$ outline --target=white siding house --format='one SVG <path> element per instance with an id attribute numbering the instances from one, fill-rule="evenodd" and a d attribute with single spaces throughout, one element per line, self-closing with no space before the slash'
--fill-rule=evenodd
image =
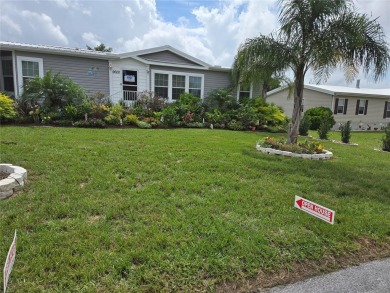
<path id="1" fill-rule="evenodd" d="M 390 89 L 364 89 L 347 87 L 315 85 L 305 85 L 303 95 L 303 112 L 314 107 L 327 107 L 332 110 L 336 123 L 333 129 L 338 129 L 341 124 L 351 121 L 352 130 L 378 130 L 390 124 Z M 285 86 L 268 92 L 267 97 L 267 101 L 282 107 L 288 117 L 292 117 L 293 105 L 293 97 L 288 97 L 288 88 Z"/>

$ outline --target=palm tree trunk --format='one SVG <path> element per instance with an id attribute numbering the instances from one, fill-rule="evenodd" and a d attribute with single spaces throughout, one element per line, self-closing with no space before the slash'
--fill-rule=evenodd
<path id="1" fill-rule="evenodd" d="M 294 104 L 292 116 L 292 120 L 290 126 L 290 128 L 288 134 L 287 143 L 292 144 L 297 144 L 297 140 L 299 132 L 299 126 L 301 115 L 302 103 L 303 99 L 304 77 L 304 66 L 300 66 L 297 70 L 296 75 L 295 73 L 294 90 Z"/>

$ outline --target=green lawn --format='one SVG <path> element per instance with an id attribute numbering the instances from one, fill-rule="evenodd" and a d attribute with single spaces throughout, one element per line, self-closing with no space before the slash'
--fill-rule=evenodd
<path id="1" fill-rule="evenodd" d="M 85 129 L 38 127 L 0 127 L 0 162 L 22 166 L 28 170 L 29 183 L 16 196 L 0 202 L 0 267 L 3 266 L 15 228 L 18 232 L 17 257 L 9 283 L 9 292 L 131 292 L 214 291 L 222 281 L 236 281 L 255 276 L 259 270 L 268 273 L 287 268 L 298 262 L 315 262 L 330 257 L 355 256 L 362 252 L 362 239 L 378 245 L 390 245 L 390 153 L 374 151 L 380 144 L 381 133 L 352 133 L 351 141 L 359 143 L 357 147 L 325 142 L 325 148 L 334 152 L 335 158 L 330 161 L 314 161 L 265 155 L 255 150 L 255 142 L 268 134 L 255 132 L 240 132 L 202 129 L 152 130 L 130 129 Z M 331 225 L 293 208 L 294 195 L 300 195 L 336 211 L 335 225 Z M 332 133 L 332 139 L 340 139 L 339 133 Z"/>

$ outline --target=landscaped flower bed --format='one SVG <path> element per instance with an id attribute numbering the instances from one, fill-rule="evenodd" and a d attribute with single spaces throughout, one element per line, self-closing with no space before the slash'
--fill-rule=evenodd
<path id="1" fill-rule="evenodd" d="M 317 160 L 327 160 L 333 158 L 333 153 L 324 149 L 322 144 L 305 141 L 306 142 L 296 145 L 292 144 L 288 144 L 282 139 L 277 141 L 271 137 L 266 137 L 263 141 L 259 141 L 255 148 L 263 153 L 283 156 Z"/>

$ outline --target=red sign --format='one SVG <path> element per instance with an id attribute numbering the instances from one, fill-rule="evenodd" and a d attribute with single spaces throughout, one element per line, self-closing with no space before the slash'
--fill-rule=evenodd
<path id="1" fill-rule="evenodd" d="M 295 196 L 295 202 L 294 206 L 299 209 L 304 211 L 331 224 L 334 224 L 335 211 L 329 209 L 325 207 L 298 196 Z"/>
<path id="2" fill-rule="evenodd" d="M 10 274 L 12 270 L 15 259 L 16 253 L 16 240 L 17 238 L 16 233 L 16 229 L 15 232 L 14 238 L 9 250 L 4 268 L 3 276 L 4 278 L 4 293 L 6 292 L 6 289 Z"/>

